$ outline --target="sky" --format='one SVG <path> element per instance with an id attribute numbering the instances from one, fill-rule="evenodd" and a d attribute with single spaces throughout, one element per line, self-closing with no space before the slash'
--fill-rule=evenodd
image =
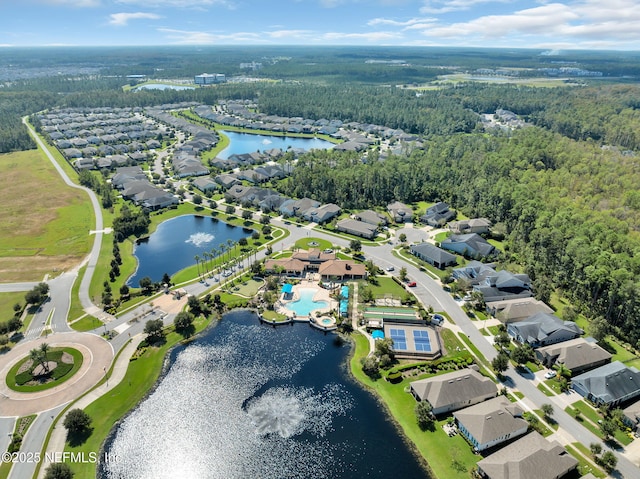
<path id="1" fill-rule="evenodd" d="M 0 0 L 0 46 L 120 46 L 153 45 L 369 45 L 434 46 L 609 50 L 640 50 L 640 0 L 179 0 Z"/>

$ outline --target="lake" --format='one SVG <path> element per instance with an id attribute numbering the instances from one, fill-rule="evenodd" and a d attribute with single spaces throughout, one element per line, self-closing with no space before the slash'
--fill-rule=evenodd
<path id="1" fill-rule="evenodd" d="M 184 268 L 196 264 L 195 259 L 196 254 L 202 258 L 204 252 L 210 253 L 213 248 L 219 249 L 221 244 L 227 245 L 229 239 L 237 243 L 241 238 L 250 236 L 251 231 L 222 222 L 208 216 L 184 215 L 165 221 L 158 226 L 156 230 L 148 239 L 137 244 L 134 249 L 134 254 L 138 262 L 138 269 L 127 282 L 130 286 L 137 287 L 141 278 L 149 276 L 154 282 L 160 281 L 165 272 L 172 275 Z"/>
<path id="2" fill-rule="evenodd" d="M 429 478 L 428 474 L 389 420 L 379 402 L 350 379 L 346 364 L 351 346 L 335 340 L 337 336 L 323 333 L 304 324 L 275 328 L 260 324 L 255 313 L 239 309 L 225 315 L 219 323 L 189 345 L 172 350 L 168 371 L 156 388 L 116 429 L 106 444 L 105 452 L 118 460 L 100 466 L 99 478 L 108 479 L 178 478 L 201 479 L 352 478 Z"/>
<path id="3" fill-rule="evenodd" d="M 226 160 L 231 154 L 241 154 L 278 148 L 285 151 L 289 148 L 299 148 L 307 151 L 313 149 L 328 149 L 333 148 L 334 144 L 328 141 L 317 138 L 303 138 L 283 136 L 260 135 L 227 131 L 221 132 L 230 139 L 230 145 L 216 156 Z"/>
<path id="4" fill-rule="evenodd" d="M 165 90 L 169 89 L 176 90 L 192 90 L 196 87 L 189 86 L 173 85 L 167 84 L 151 83 L 148 84 L 144 84 L 139 86 L 134 89 L 139 90 L 143 89 L 148 90 Z"/>

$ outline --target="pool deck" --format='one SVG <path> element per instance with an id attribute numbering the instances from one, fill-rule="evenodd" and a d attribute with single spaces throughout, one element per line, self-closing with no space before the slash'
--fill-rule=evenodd
<path id="1" fill-rule="evenodd" d="M 318 286 L 316 281 L 303 280 L 302 282 L 293 286 L 291 299 L 284 299 L 282 295 L 275 305 L 277 313 L 285 315 L 293 321 L 310 322 L 312 326 L 325 330 L 335 329 L 336 325 L 334 319 L 327 315 L 332 310 L 337 310 L 339 306 L 338 302 L 331 298 L 331 292 Z M 300 289 L 313 289 L 316 291 L 313 297 L 313 301 L 326 301 L 330 306 L 313 310 L 311 315 L 305 316 L 299 315 L 287 308 L 287 304 L 297 301 L 300 297 Z M 323 324 L 322 319 L 332 319 L 331 323 Z M 316 316 L 318 312 L 321 313 L 320 317 Z"/>

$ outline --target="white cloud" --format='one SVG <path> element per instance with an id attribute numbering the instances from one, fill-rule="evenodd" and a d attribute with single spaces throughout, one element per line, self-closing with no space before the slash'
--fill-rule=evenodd
<path id="1" fill-rule="evenodd" d="M 168 38 L 176 44 L 190 44 L 194 45 L 217 44 L 252 43 L 265 43 L 263 35 L 253 32 L 239 32 L 228 34 L 220 34 L 208 32 L 196 31 L 189 31 L 163 28 L 157 30 L 166 34 Z"/>
<path id="2" fill-rule="evenodd" d="M 115 13 L 110 15 L 109 25 L 118 26 L 126 26 L 131 20 L 146 19 L 156 20 L 162 18 L 159 15 L 151 13 L 138 12 L 136 13 Z"/>
<path id="3" fill-rule="evenodd" d="M 434 18 L 412 18 L 408 20 L 404 21 L 400 21 L 391 19 L 383 18 L 375 18 L 368 21 L 366 25 L 373 26 L 382 25 L 386 25 L 400 27 L 411 27 L 415 25 L 431 24 L 437 20 Z"/>
<path id="4" fill-rule="evenodd" d="M 275 39 L 292 38 L 306 38 L 313 34 L 313 32 L 309 30 L 277 30 L 271 31 L 265 33 L 270 37 Z"/>
<path id="5" fill-rule="evenodd" d="M 161 8 L 165 7 L 184 8 L 202 8 L 215 5 L 220 6 L 224 6 L 233 10 L 235 3 L 230 0 L 116 0 L 116 3 L 130 5 L 140 5 L 146 8 Z"/>
<path id="6" fill-rule="evenodd" d="M 43 3 L 61 6 L 80 7 L 95 7 L 100 6 L 101 2 L 100 0 L 42 0 L 42 4 Z"/>
<path id="7" fill-rule="evenodd" d="M 468 10 L 479 4 L 488 3 L 510 3 L 514 0 L 425 0 L 424 6 L 420 8 L 420 13 L 425 14 L 441 14 L 455 11 Z"/>
<path id="8" fill-rule="evenodd" d="M 373 42 L 373 43 L 386 41 L 397 40 L 402 37 L 400 34 L 392 32 L 377 32 L 355 33 L 331 32 L 327 32 L 319 36 L 325 40 L 334 41 L 351 40 Z"/>

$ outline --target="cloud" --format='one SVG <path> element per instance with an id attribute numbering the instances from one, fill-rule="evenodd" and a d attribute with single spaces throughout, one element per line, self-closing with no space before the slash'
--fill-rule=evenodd
<path id="1" fill-rule="evenodd" d="M 263 35 L 253 32 L 239 32 L 228 34 L 218 34 L 209 32 L 180 30 L 163 28 L 157 30 L 163 33 L 176 44 L 206 45 L 215 44 L 223 44 L 246 43 L 250 44 L 265 43 Z"/>
<path id="2" fill-rule="evenodd" d="M 271 31 L 265 33 L 270 37 L 275 39 L 290 38 L 307 38 L 313 34 L 313 32 L 309 30 L 277 30 Z"/>
<path id="3" fill-rule="evenodd" d="M 101 2 L 100 0 L 41 0 L 41 4 L 42 3 L 60 6 L 81 7 L 83 8 L 88 7 L 95 7 L 100 6 Z"/>
<path id="4" fill-rule="evenodd" d="M 332 41 L 354 40 L 360 42 L 364 41 L 371 42 L 386 42 L 394 40 L 398 40 L 401 36 L 400 34 L 392 32 L 376 32 L 354 33 L 332 32 L 328 32 L 320 35 L 320 38 L 325 40 Z"/>
<path id="5" fill-rule="evenodd" d="M 368 21 L 367 24 L 369 26 L 386 25 L 400 27 L 411 27 L 415 25 L 431 24 L 437 20 L 434 18 L 412 18 L 408 20 L 404 21 L 400 21 L 391 19 L 381 18 L 375 18 Z"/>
<path id="6" fill-rule="evenodd" d="M 446 24 L 441 23 L 427 26 L 422 32 L 425 36 L 435 39 L 472 39 L 474 43 L 480 43 L 488 39 L 501 41 L 506 44 L 515 41 L 519 41 L 529 47 L 534 47 L 525 39 L 537 37 L 537 41 L 551 46 L 571 43 L 571 41 L 580 42 L 579 48 L 600 48 L 615 47 L 616 44 L 640 41 L 640 4 L 635 0 L 610 0 L 613 4 L 607 3 L 606 7 L 595 0 L 585 0 L 571 3 L 551 3 L 502 15 L 492 15 L 482 16 L 465 22 Z"/>
<path id="7" fill-rule="evenodd" d="M 116 0 L 115 3 L 129 5 L 140 5 L 146 8 L 164 8 L 168 7 L 179 8 L 202 8 L 216 5 L 219 6 L 224 6 L 230 9 L 236 8 L 233 0 Z"/>
<path id="8" fill-rule="evenodd" d="M 424 6 L 420 8 L 420 13 L 425 14 L 440 14 L 463 10 L 468 10 L 479 4 L 488 3 L 510 3 L 514 0 L 425 0 Z"/>
<path id="9" fill-rule="evenodd" d="M 110 15 L 109 25 L 118 26 L 126 26 L 131 20 L 146 19 L 156 20 L 162 18 L 159 15 L 151 13 L 138 12 L 136 13 L 115 13 Z"/>

